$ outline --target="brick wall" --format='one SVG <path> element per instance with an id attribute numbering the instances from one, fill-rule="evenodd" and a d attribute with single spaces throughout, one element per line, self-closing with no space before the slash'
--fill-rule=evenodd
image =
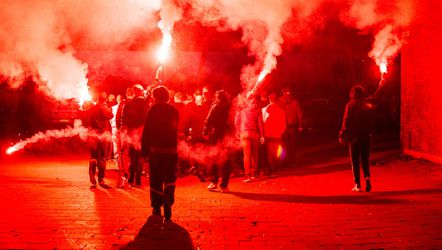
<path id="1" fill-rule="evenodd" d="M 401 79 L 402 83 L 401 90 L 401 136 L 402 146 L 404 153 L 415 157 L 427 159 L 435 162 L 442 163 L 442 1 L 438 0 L 433 0 L 419 1 L 415 0 L 416 6 L 416 17 L 408 32 L 403 33 L 407 35 L 407 44 L 403 47 L 402 54 Z"/>

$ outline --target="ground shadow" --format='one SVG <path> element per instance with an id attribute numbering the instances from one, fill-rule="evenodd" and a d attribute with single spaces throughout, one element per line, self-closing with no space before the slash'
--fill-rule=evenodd
<path id="1" fill-rule="evenodd" d="M 264 194 L 260 193 L 232 192 L 229 193 L 240 198 L 252 200 L 268 201 L 277 202 L 300 203 L 329 204 L 377 204 L 375 205 L 390 204 L 406 203 L 411 202 L 407 199 L 399 198 L 398 196 L 414 194 L 429 194 L 442 193 L 442 188 L 437 189 L 419 189 L 395 191 L 374 192 L 367 194 L 362 194 L 330 196 L 309 196 L 305 195 L 283 194 Z"/>
<path id="2" fill-rule="evenodd" d="M 126 245 L 119 249 L 162 249 L 192 250 L 195 249 L 189 233 L 184 228 L 177 224 L 173 222 L 163 222 L 162 217 L 158 216 L 150 216 L 147 221 L 140 230 L 134 240 Z"/>

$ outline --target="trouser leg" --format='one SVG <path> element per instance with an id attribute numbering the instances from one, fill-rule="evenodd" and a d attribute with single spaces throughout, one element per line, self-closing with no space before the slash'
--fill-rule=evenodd
<path id="1" fill-rule="evenodd" d="M 106 160 L 104 159 L 99 159 L 98 162 L 98 177 L 99 179 L 103 179 L 105 176 L 106 164 Z"/>
<path id="2" fill-rule="evenodd" d="M 129 169 L 129 183 L 133 184 L 135 179 L 136 171 L 137 160 L 136 157 L 135 148 L 131 147 L 129 149 L 129 156 L 130 160 Z"/>
<path id="3" fill-rule="evenodd" d="M 151 206 L 154 208 L 160 208 L 163 204 L 163 199 L 164 195 L 163 188 L 162 174 L 161 167 L 159 163 L 159 159 L 153 155 L 151 155 L 150 157 L 149 155 L 150 173 L 149 177 L 150 181 L 150 192 Z"/>
<path id="4" fill-rule="evenodd" d="M 259 138 L 252 138 L 251 141 L 251 167 L 250 171 L 251 175 L 255 177 L 256 176 L 258 175 L 258 171 L 259 147 Z"/>
<path id="5" fill-rule="evenodd" d="M 276 169 L 277 162 L 278 156 L 278 152 L 279 142 L 275 140 L 271 139 L 267 139 L 266 141 L 267 151 L 268 171 L 268 175 L 270 175 L 274 173 Z"/>
<path id="6" fill-rule="evenodd" d="M 353 173 L 354 181 L 359 187 L 360 185 L 360 146 L 358 141 L 356 140 L 350 144 L 350 152 L 351 162 Z"/>
<path id="7" fill-rule="evenodd" d="M 228 159 L 228 161 L 224 162 L 222 168 L 222 181 L 220 187 L 223 188 L 227 188 L 229 183 L 231 172 L 231 163 Z"/>
<path id="8" fill-rule="evenodd" d="M 163 177 L 164 175 L 164 203 L 170 205 L 168 206 L 172 206 L 174 203 L 174 196 L 175 190 L 176 174 L 178 157 L 177 154 L 165 154 L 160 156 L 163 163 L 164 169 Z"/>
<path id="9" fill-rule="evenodd" d="M 211 169 L 211 182 L 215 184 L 218 184 L 219 178 L 219 169 L 218 164 L 214 163 L 216 164 L 212 164 Z"/>
<path id="10" fill-rule="evenodd" d="M 141 185 L 141 179 L 143 167 L 143 159 L 140 150 L 134 150 L 134 160 L 135 164 L 134 165 L 135 181 L 136 185 Z"/>
<path id="11" fill-rule="evenodd" d="M 250 139 L 246 138 L 242 138 L 241 140 L 243 149 L 243 158 L 244 170 L 244 174 L 246 178 L 251 177 L 252 173 L 251 172 L 251 153 L 252 155 L 251 148 L 251 143 Z"/>
<path id="12" fill-rule="evenodd" d="M 370 146 L 371 142 L 370 138 L 366 138 L 368 139 L 363 139 L 365 140 L 361 142 L 361 159 L 362 167 L 364 175 L 364 178 L 366 178 L 370 177 L 369 155 L 370 151 Z"/>

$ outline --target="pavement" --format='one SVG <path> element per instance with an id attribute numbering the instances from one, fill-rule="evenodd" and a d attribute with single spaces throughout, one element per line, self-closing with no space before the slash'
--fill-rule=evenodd
<path id="1" fill-rule="evenodd" d="M 230 193 L 213 192 L 206 190 L 207 182 L 200 182 L 194 175 L 178 178 L 172 221 L 164 223 L 158 216 L 151 216 L 151 212 L 147 179 L 143 179 L 144 188 L 116 189 L 117 172 L 111 165 L 106 173 L 107 187 L 91 187 L 89 182 L 87 154 L 50 154 L 26 152 L 0 158 L 0 249 L 319 249 L 442 249 L 442 166 L 428 162 L 401 156 L 399 150 L 380 146 L 374 148 L 372 159 L 372 192 L 352 193 L 352 174 L 344 148 L 331 144 L 311 147 L 300 152 L 298 165 L 281 169 L 276 178 L 262 178 L 250 183 L 243 183 L 240 177 L 231 178 Z"/>

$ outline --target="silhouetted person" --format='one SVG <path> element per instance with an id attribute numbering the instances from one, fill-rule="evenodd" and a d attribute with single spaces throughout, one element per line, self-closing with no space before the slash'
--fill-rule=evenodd
<path id="1" fill-rule="evenodd" d="M 127 135 L 130 139 L 129 148 L 129 155 L 130 159 L 129 172 L 130 170 L 129 183 L 132 185 L 136 185 L 137 187 L 141 187 L 141 179 L 144 162 L 141 153 L 141 143 L 140 145 L 141 135 L 143 130 L 143 126 L 149 106 L 147 101 L 145 100 L 142 86 L 138 84 L 133 86 L 134 93 L 134 97 L 126 102 L 123 107 L 122 120 L 123 126 L 127 131 Z"/>
<path id="2" fill-rule="evenodd" d="M 200 94 L 195 96 L 195 101 L 186 105 L 182 116 L 181 117 L 182 123 L 184 130 L 185 139 L 188 144 L 194 151 L 199 146 L 206 143 L 204 136 L 204 125 L 210 109 L 210 106 L 203 102 L 203 98 Z M 205 181 L 204 175 L 202 169 L 200 168 L 202 163 L 197 160 L 193 159 L 189 156 L 189 162 L 190 166 L 189 173 L 194 173 L 201 181 Z"/>
<path id="3" fill-rule="evenodd" d="M 175 183 L 178 158 L 177 148 L 179 115 L 177 109 L 169 103 L 169 93 L 166 87 L 160 86 L 153 89 L 152 94 L 154 103 L 148 113 L 145 121 L 141 144 L 142 144 L 142 152 L 143 156 L 148 158 L 150 169 L 150 189 L 151 205 L 153 209 L 152 215 L 161 215 L 161 206 L 164 206 L 164 216 L 166 220 L 170 220 L 172 213 L 172 206 L 174 203 Z"/>
<path id="4" fill-rule="evenodd" d="M 230 107 L 227 96 L 224 90 L 220 90 L 215 93 L 215 100 L 212 105 L 210 109 L 207 117 L 204 124 L 204 133 L 208 138 L 208 143 L 214 147 L 218 143 L 222 141 L 227 133 L 228 127 L 228 123 L 229 111 Z M 230 178 L 231 171 L 231 167 L 228 161 L 223 162 L 220 170 L 218 163 L 216 161 L 210 166 L 211 176 L 211 182 L 208 187 L 209 191 L 210 190 L 216 189 L 219 179 L 221 170 L 221 177 L 222 179 L 220 187 L 222 192 L 227 192 L 229 191 L 228 187 Z"/>
<path id="5" fill-rule="evenodd" d="M 111 137 L 111 125 L 109 120 L 113 117 L 112 109 L 108 107 L 106 103 L 106 94 L 102 93 L 99 97 L 98 103 L 93 107 L 89 111 L 89 126 L 91 130 L 99 136 L 105 133 L 108 133 L 109 137 L 108 139 L 100 139 L 94 136 L 91 142 L 90 157 L 89 168 L 89 172 L 90 180 L 93 185 L 97 185 L 96 184 L 95 174 L 98 167 L 98 180 L 100 185 L 104 185 L 104 180 L 106 167 L 106 163 L 111 153 L 112 148 Z"/>
<path id="6" fill-rule="evenodd" d="M 340 143 L 349 145 L 349 149 L 355 184 L 352 190 L 357 192 L 361 191 L 360 170 L 360 163 L 362 166 L 366 184 L 366 191 L 369 192 L 372 188 L 370 179 L 369 156 L 371 142 L 374 124 L 374 106 L 364 98 L 364 88 L 359 85 L 355 85 L 350 92 L 350 101 L 347 103 L 341 129 L 339 135 L 339 139 Z"/>

